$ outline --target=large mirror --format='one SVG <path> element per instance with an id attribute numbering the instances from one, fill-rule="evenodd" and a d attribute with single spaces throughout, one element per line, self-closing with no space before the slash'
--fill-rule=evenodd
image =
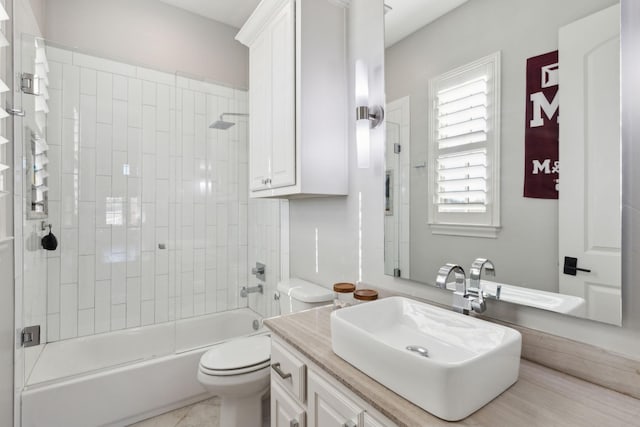
<path id="1" fill-rule="evenodd" d="M 495 296 L 499 285 L 501 300 L 619 325 L 621 321 L 620 27 L 620 8 L 617 0 L 531 1 L 495 0 L 434 0 L 424 1 L 386 0 L 385 30 L 386 34 L 385 67 L 386 91 L 385 274 L 434 285 L 438 269 L 445 263 L 456 263 L 468 270 L 475 258 L 489 258 L 495 266 L 495 277 L 483 277 L 482 286 L 487 296 Z"/>

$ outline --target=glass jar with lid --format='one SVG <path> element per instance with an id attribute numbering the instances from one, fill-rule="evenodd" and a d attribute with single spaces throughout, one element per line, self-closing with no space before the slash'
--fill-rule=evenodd
<path id="1" fill-rule="evenodd" d="M 378 296 L 378 292 L 374 290 L 370 289 L 359 289 L 354 291 L 353 296 L 355 305 L 357 304 L 369 301 L 377 300 Z"/>
<path id="2" fill-rule="evenodd" d="M 353 294 L 356 288 L 354 284 L 346 282 L 339 283 L 335 283 L 333 286 L 334 296 L 334 309 L 342 308 L 353 304 L 354 302 Z"/>

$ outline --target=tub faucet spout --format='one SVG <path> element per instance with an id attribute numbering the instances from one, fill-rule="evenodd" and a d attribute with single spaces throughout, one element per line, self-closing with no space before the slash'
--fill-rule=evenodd
<path id="1" fill-rule="evenodd" d="M 245 298 L 251 293 L 258 293 L 263 294 L 264 290 L 264 288 L 262 284 L 253 287 L 249 287 L 243 286 L 241 289 L 241 297 Z"/>

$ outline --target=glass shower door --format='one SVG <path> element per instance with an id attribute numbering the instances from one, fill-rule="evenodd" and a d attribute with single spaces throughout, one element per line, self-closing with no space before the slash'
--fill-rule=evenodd
<path id="1" fill-rule="evenodd" d="M 46 141 L 48 108 L 47 99 L 48 68 L 44 54 L 45 47 L 42 40 L 27 34 L 23 34 L 16 41 L 17 57 L 20 61 L 15 63 L 21 88 L 16 88 L 15 104 L 23 110 L 16 118 L 14 130 L 16 151 L 21 150 L 23 168 L 22 181 L 15 184 L 22 185 L 22 207 L 16 211 L 22 213 L 23 245 L 22 258 L 22 326 L 31 333 L 32 342 L 25 342 L 23 364 L 17 363 L 23 367 L 22 378 L 25 385 L 44 347 L 48 333 L 47 322 L 47 276 L 50 253 L 42 249 L 41 238 L 46 234 L 42 224 L 50 224 L 48 204 L 49 190 L 48 175 L 51 168 L 49 147 Z M 39 346 L 36 332 L 39 328 Z"/>

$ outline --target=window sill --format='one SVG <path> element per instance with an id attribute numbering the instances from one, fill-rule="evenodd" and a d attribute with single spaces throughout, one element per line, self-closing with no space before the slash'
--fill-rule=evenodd
<path id="1" fill-rule="evenodd" d="M 475 225 L 453 224 L 429 224 L 432 234 L 437 235 L 445 235 L 466 237 L 487 238 L 496 239 L 501 228 L 500 226 Z"/>

